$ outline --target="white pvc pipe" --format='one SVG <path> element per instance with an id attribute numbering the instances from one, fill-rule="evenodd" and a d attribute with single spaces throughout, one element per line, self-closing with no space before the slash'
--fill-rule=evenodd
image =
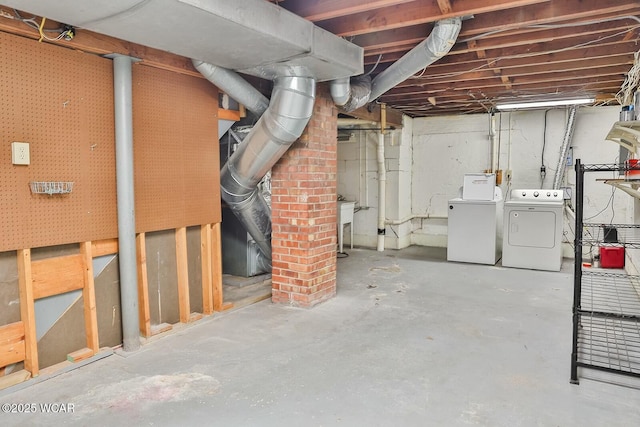
<path id="1" fill-rule="evenodd" d="M 378 230 L 377 251 L 384 251 L 386 204 L 386 179 L 385 156 L 384 133 L 380 132 L 378 141 L 377 150 L 378 178 Z"/>
<path id="2" fill-rule="evenodd" d="M 427 214 L 412 214 L 402 219 L 396 220 L 390 220 L 388 219 L 384 222 L 388 225 L 400 225 L 410 221 L 414 219 L 444 219 L 448 217 L 440 217 Z"/>
<path id="3" fill-rule="evenodd" d="M 123 350 L 127 352 L 140 349 L 139 326 L 135 219 L 133 145 L 132 92 L 132 66 L 133 58 L 116 54 L 113 58 L 114 74 L 114 96 L 117 200 L 120 284 L 123 342 Z"/>

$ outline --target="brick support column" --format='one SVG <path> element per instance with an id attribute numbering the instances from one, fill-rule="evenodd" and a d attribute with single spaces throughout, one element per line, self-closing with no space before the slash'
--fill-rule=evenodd
<path id="1" fill-rule="evenodd" d="M 326 85 L 318 85 L 313 114 L 303 135 L 292 146 L 272 170 L 272 256 L 273 260 L 272 283 L 272 302 L 302 307 L 311 307 L 336 295 L 336 285 L 337 145 L 337 110 L 332 101 Z"/>

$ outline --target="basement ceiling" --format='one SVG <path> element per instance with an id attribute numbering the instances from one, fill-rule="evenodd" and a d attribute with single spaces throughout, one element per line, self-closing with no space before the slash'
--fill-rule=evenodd
<path id="1" fill-rule="evenodd" d="M 351 42 L 364 48 L 365 71 L 375 76 L 429 35 L 435 21 L 448 17 L 466 16 L 457 42 L 448 55 L 381 96 L 378 100 L 413 117 L 488 112 L 499 103 L 572 98 L 595 97 L 600 105 L 617 104 L 615 96 L 634 62 L 634 53 L 639 50 L 640 1 L 633 0 L 280 0 L 276 4 Z"/>

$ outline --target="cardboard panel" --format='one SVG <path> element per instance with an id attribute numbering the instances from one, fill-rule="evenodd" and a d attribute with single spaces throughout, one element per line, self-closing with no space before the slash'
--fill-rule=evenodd
<path id="1" fill-rule="evenodd" d="M 0 253 L 0 326 L 19 321 L 20 319 L 20 306 L 14 302 L 19 301 L 18 270 L 16 256 L 16 251 Z"/>
<path id="2" fill-rule="evenodd" d="M 136 232 L 144 232 L 166 230 L 221 221 L 219 181 L 219 151 L 217 135 L 217 89 L 206 80 L 136 64 L 133 68 L 133 98 Z"/>
<path id="3" fill-rule="evenodd" d="M 0 220 L 0 251 L 46 246 L 117 237 L 115 193 L 115 167 L 112 64 L 110 60 L 0 32 L 0 114 L 3 123 L 0 129 L 0 200 L 3 210 Z M 62 195 L 32 194 L 29 183 L 35 181 L 74 181 L 73 193 Z M 12 165 L 10 144 L 15 141 L 29 143 L 30 165 Z"/>
<path id="4" fill-rule="evenodd" d="M 176 259 L 175 230 L 170 230 L 146 233 L 146 250 L 147 256 L 146 260 L 148 279 L 148 289 L 151 325 L 159 325 L 165 323 L 174 324 L 180 322 L 178 299 L 178 288 L 177 284 L 178 278 Z"/>

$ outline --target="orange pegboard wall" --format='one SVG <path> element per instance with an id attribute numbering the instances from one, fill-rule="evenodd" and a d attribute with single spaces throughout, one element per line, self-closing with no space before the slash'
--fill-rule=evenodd
<path id="1" fill-rule="evenodd" d="M 139 63 L 133 66 L 133 100 L 136 232 L 147 232 L 221 222 L 219 178 L 220 173 L 217 125 L 218 96 L 217 89 L 206 80 L 149 67 Z"/>
<path id="2" fill-rule="evenodd" d="M 68 49 L 0 32 L 0 115 L 2 122 L 0 129 L 0 199 L 2 210 L 0 217 L 0 251 L 110 238 L 117 237 L 112 65 L 110 60 Z M 33 195 L 28 184 L 33 181 L 74 181 L 73 193 L 62 195 Z M 11 158 L 11 145 L 12 141 L 29 142 L 31 162 L 28 166 L 13 166 Z"/>

